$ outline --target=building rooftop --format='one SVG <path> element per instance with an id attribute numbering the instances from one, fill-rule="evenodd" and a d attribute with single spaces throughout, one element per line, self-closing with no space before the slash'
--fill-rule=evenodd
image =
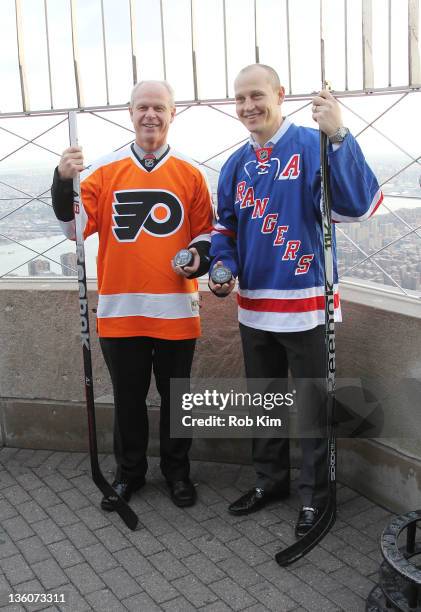
<path id="1" fill-rule="evenodd" d="M 292 541 L 298 503 L 295 487 L 288 501 L 274 503 L 258 513 L 241 517 L 228 515 L 227 505 L 252 483 L 252 468 L 244 465 L 192 462 L 192 479 L 197 484 L 198 502 L 193 508 L 178 509 L 170 501 L 155 458 L 151 458 L 146 488 L 133 496 L 131 503 L 142 524 L 132 533 L 115 513 L 105 513 L 99 509 L 100 493 L 91 480 L 89 458 L 86 453 L 39 451 L 3 447 L 0 452 L 1 482 L 0 515 L 3 527 L 0 536 L 1 610 L 57 610 L 76 612 L 88 610 L 118 612 L 125 610 L 140 612 L 199 610 L 209 612 L 242 611 L 323 612 L 364 610 L 366 597 L 376 584 L 380 562 L 379 537 L 391 514 L 346 486 L 338 486 L 338 519 L 330 534 L 306 558 L 287 568 L 280 568 L 274 560 L 274 553 Z M 28 605 L 7 603 L 11 593 L 49 593 L 64 596 L 65 603 Z M 114 460 L 110 455 L 101 455 L 101 467 L 107 478 L 112 479 Z"/>

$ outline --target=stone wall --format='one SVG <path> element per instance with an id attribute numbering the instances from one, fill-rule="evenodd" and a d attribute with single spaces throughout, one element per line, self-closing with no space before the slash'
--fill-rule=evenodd
<path id="1" fill-rule="evenodd" d="M 81 450 L 87 447 L 86 424 L 77 296 L 73 283 L 29 281 L 0 282 L 0 325 L 2 344 L 0 355 L 0 404 L 2 444 L 24 447 Z M 372 297 L 370 304 L 358 302 L 353 291 L 342 290 L 344 323 L 337 326 L 337 376 L 376 380 L 377 396 L 400 435 L 373 441 L 358 441 L 346 440 L 340 443 L 339 474 L 347 483 L 396 509 L 406 506 L 406 499 L 415 499 L 421 494 L 421 431 L 420 402 L 414 401 L 414 389 L 410 394 L 405 379 L 412 378 L 412 384 L 419 385 L 421 380 L 421 318 L 412 301 L 394 298 L 393 309 L 389 309 L 384 298 Z M 238 377 L 243 375 L 242 355 L 237 323 L 235 294 L 223 300 L 216 298 L 201 286 L 203 336 L 198 342 L 192 376 L 207 377 Z M 112 407 L 111 386 L 96 336 L 93 310 L 96 306 L 96 292 L 93 284 L 89 293 L 90 302 L 95 395 L 97 399 L 99 444 L 101 450 L 111 451 Z M 230 461 L 249 461 L 249 441 L 196 440 L 193 455 L 199 458 Z M 149 399 L 151 407 L 151 453 L 157 453 L 158 401 L 156 390 L 152 386 Z"/>

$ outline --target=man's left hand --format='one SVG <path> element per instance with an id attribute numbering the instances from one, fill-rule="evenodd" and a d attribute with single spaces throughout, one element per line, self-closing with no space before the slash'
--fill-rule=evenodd
<path id="1" fill-rule="evenodd" d="M 193 255 L 193 261 L 191 265 L 183 267 L 177 266 L 174 264 L 174 260 L 171 260 L 172 268 L 178 275 L 183 276 L 187 278 L 198 270 L 200 263 L 200 257 L 198 251 L 193 247 L 188 249 Z"/>
<path id="2" fill-rule="evenodd" d="M 339 128 L 343 126 L 341 111 L 340 105 L 331 93 L 327 90 L 322 90 L 318 95 L 313 98 L 312 103 L 312 114 L 313 120 L 317 122 L 321 130 L 329 137 L 334 135 Z"/>

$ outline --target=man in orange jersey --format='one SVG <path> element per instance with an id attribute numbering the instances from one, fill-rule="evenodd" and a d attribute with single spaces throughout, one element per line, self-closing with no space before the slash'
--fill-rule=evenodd
<path id="1" fill-rule="evenodd" d="M 171 439 L 170 434 L 170 378 L 189 378 L 196 340 L 200 336 L 199 302 L 197 278 L 208 271 L 212 210 L 210 193 L 206 177 L 199 167 L 167 145 L 167 134 L 175 115 L 173 91 L 166 81 L 143 81 L 133 88 L 129 109 L 136 136 L 135 143 L 105 156 L 85 168 L 81 149 L 77 146 L 66 149 L 55 172 L 52 190 L 54 211 L 67 237 L 75 239 L 72 187 L 72 178 L 81 171 L 82 214 L 85 222 L 84 238 L 98 231 L 99 245 L 97 264 L 99 296 L 97 314 L 97 325 L 101 348 L 112 379 L 115 408 L 114 433 L 114 451 L 117 467 L 113 488 L 128 502 L 133 492 L 144 486 L 147 467 L 148 422 L 146 400 L 153 369 L 161 403 L 160 428 L 161 470 L 168 484 L 173 502 L 180 507 L 195 503 L 195 490 L 189 478 L 189 451 L 192 439 Z M 190 267 L 178 268 L 171 261 L 181 248 L 187 248 L 194 254 Z M 113 510 L 111 500 L 104 497 L 100 506 L 105 510 Z"/>

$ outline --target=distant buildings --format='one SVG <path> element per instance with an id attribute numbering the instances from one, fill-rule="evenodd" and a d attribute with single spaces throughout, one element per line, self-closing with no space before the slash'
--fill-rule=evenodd
<path id="1" fill-rule="evenodd" d="M 60 260 L 62 272 L 62 276 L 75 276 L 77 273 L 77 258 L 75 252 L 65 253 L 60 255 Z"/>
<path id="2" fill-rule="evenodd" d="M 36 259 L 28 262 L 28 272 L 29 276 L 51 276 L 50 266 L 50 262 L 46 260 L 42 259 Z"/>
<path id="3" fill-rule="evenodd" d="M 394 176 L 402 163 L 399 157 L 390 159 L 378 159 L 371 166 L 382 185 L 387 201 L 370 220 L 362 223 L 342 223 L 337 225 L 338 262 L 340 278 L 400 287 L 409 290 L 421 292 L 421 203 L 419 183 L 419 166 L 415 163 L 398 175 Z M 18 206 L 12 193 L 6 192 L 0 200 L 0 234 L 33 247 L 31 242 L 44 237 L 57 237 L 57 245 L 62 239 L 61 229 L 48 204 L 50 196 L 44 195 L 35 201 L 31 200 L 23 207 L 18 207 L 18 216 L 10 215 L 11 208 Z M 58 255 L 57 250 L 50 251 L 49 256 L 57 261 L 58 266 L 51 265 L 48 260 L 39 258 L 19 267 L 19 248 L 0 238 L 0 248 L 9 251 L 16 248 L 16 259 L 10 257 L 0 270 L 0 274 L 15 269 L 19 276 L 24 276 L 27 268 L 29 276 L 75 276 L 77 268 L 76 256 L 72 251 Z M 36 173 L 30 174 L 26 173 L 0 176 L 6 184 L 14 184 L 27 193 L 47 193 L 51 178 L 50 173 Z M 218 171 L 221 164 L 214 160 L 215 170 L 208 173 L 215 205 L 217 204 L 217 189 Z M 51 243 L 47 242 L 35 248 L 40 251 L 48 248 Z"/>

